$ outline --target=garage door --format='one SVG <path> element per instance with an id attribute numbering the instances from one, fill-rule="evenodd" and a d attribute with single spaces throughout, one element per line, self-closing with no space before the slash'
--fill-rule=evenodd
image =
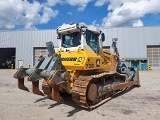
<path id="1" fill-rule="evenodd" d="M 15 58 L 16 48 L 0 48 L 0 69 L 4 68 L 2 69 L 8 69 L 15 68 Z"/>
<path id="2" fill-rule="evenodd" d="M 48 51 L 46 47 L 35 47 L 34 50 L 33 55 L 34 53 L 33 57 L 34 55 L 33 59 L 34 57 L 33 63 L 35 64 L 36 61 L 38 61 L 38 59 L 42 54 L 45 58 L 48 54 Z"/>
<path id="3" fill-rule="evenodd" d="M 151 66 L 153 69 L 160 69 L 160 45 L 149 45 L 151 46 L 147 46 L 147 54 L 148 62 Z"/>

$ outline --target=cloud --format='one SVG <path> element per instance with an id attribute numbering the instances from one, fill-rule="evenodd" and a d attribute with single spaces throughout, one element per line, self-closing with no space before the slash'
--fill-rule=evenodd
<path id="1" fill-rule="evenodd" d="M 51 15 L 53 17 L 56 17 L 58 13 L 58 10 L 54 10 L 54 12 L 50 7 L 44 6 L 42 12 L 43 10 L 43 14 L 42 14 L 40 23 L 47 23 L 50 19 Z"/>
<path id="2" fill-rule="evenodd" d="M 71 12 L 67 12 L 67 14 L 72 16 L 74 14 Z"/>
<path id="3" fill-rule="evenodd" d="M 95 2 L 95 6 L 101 6 L 110 1 L 108 0 L 98 0 Z"/>
<path id="4" fill-rule="evenodd" d="M 89 2 L 93 1 L 91 0 L 66 0 L 66 2 L 72 6 L 78 6 L 78 11 L 84 11 L 84 10 Z"/>
<path id="5" fill-rule="evenodd" d="M 100 27 L 101 26 L 97 23 L 96 22 L 98 21 L 94 20 L 92 23 L 92 25 L 96 27 Z"/>
<path id="6" fill-rule="evenodd" d="M 153 13 L 152 14 L 156 13 L 160 13 L 160 0 L 110 0 L 109 2 L 108 11 L 110 11 L 107 16 L 103 18 L 102 26 L 105 27 L 115 27 L 126 26 L 130 25 L 134 26 L 135 24 L 142 23 L 143 26 L 143 22 L 139 19 L 142 18 L 147 14 Z M 106 2 L 105 0 L 97 0 L 97 2 L 100 1 L 99 2 L 101 1 L 101 5 L 104 5 L 105 1 Z M 135 22 L 136 21 L 138 22 Z"/>
<path id="7" fill-rule="evenodd" d="M 47 0 L 46 4 L 50 6 L 54 6 L 58 4 L 63 4 L 67 1 L 63 0 Z"/>
<path id="8" fill-rule="evenodd" d="M 14 26 L 24 26 L 24 29 L 35 29 L 35 25 L 41 24 L 45 24 L 46 23 L 58 15 L 58 11 L 56 10 L 51 9 L 48 5 L 42 3 L 41 5 L 38 1 L 33 1 L 33 3 L 31 3 L 26 0 L 1 0 L 0 3 L 0 29 L 12 29 L 16 27 Z"/>
<path id="9" fill-rule="evenodd" d="M 143 26 L 143 22 L 139 19 L 135 21 L 134 21 L 132 26 L 135 27 Z"/>
<path id="10" fill-rule="evenodd" d="M 47 0 L 47 3 L 46 4 L 50 6 L 55 6 L 57 4 L 64 4 L 62 5 L 67 4 L 68 4 L 72 6 L 78 6 L 77 10 L 80 11 L 84 11 L 86 7 L 89 2 L 94 1 L 92 0 Z"/>
<path id="11" fill-rule="evenodd" d="M 53 10 L 53 7 L 57 5 L 58 4 L 64 5 L 68 4 L 72 6 L 76 6 L 78 11 L 84 11 L 84 10 L 89 2 L 93 0 L 78 0 L 80 1 L 74 0 L 46 0 L 46 1 L 41 3 L 36 0 L 32 0 L 34 1 L 32 3 L 27 0 L 0 0 L 0 29 L 13 29 L 17 26 L 23 27 L 25 29 L 36 29 L 36 27 L 34 26 L 41 24 L 45 24 L 49 21 L 54 18 L 59 14 L 58 10 Z M 71 13 L 67 13 L 71 15 L 73 14 Z"/>
<path id="12" fill-rule="evenodd" d="M 33 2 L 32 3 L 27 0 L 0 0 L 0 29 L 13 29 L 17 26 L 24 27 L 24 29 L 36 29 L 36 25 L 42 24 L 46 24 L 51 20 L 56 17 L 59 13 L 58 10 L 53 10 L 53 7 L 57 5 L 58 4 L 63 5 L 62 7 L 67 4 L 71 6 L 77 7 L 78 12 L 79 11 L 84 11 L 86 7 L 89 3 L 94 1 L 95 2 L 94 6 L 100 7 L 106 4 L 106 2 L 108 6 L 106 12 L 107 14 L 108 12 L 107 16 L 102 19 L 102 23 L 101 25 L 96 22 L 96 20 L 92 22 L 92 25 L 102 27 L 108 28 L 109 27 L 130 26 L 143 26 L 143 22 L 141 18 L 145 17 L 146 14 L 153 14 L 160 13 L 160 0 L 94 0 L 43 0 L 46 1 L 41 3 L 37 1 L 39 0 L 33 0 Z M 70 12 L 67 12 L 68 15 L 74 15 Z"/>

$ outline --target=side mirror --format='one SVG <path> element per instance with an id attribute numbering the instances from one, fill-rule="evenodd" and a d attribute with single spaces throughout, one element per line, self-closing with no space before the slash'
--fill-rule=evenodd
<path id="1" fill-rule="evenodd" d="M 101 34 L 102 42 L 106 41 L 105 40 L 105 36 L 104 33 Z"/>

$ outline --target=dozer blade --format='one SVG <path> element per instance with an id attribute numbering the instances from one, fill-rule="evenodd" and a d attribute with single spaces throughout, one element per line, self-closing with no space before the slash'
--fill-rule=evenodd
<path id="1" fill-rule="evenodd" d="M 24 77 L 22 78 L 18 78 L 18 88 L 22 90 L 28 91 L 29 93 L 29 89 L 24 85 Z"/>
<path id="2" fill-rule="evenodd" d="M 36 82 L 32 82 L 32 92 L 35 94 L 44 96 L 44 95 L 39 89 L 39 81 L 34 81 Z"/>

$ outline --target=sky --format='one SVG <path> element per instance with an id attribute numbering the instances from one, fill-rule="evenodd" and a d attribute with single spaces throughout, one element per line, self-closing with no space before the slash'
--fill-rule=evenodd
<path id="1" fill-rule="evenodd" d="M 100 28 L 124 27 L 130 27 L 153 26 L 160 26 L 160 0 L 0 0 L 0 30 L 21 30 L 44 29 L 55 29 L 59 26 L 63 24 L 68 24 L 71 22 L 78 23 L 82 22 L 88 25 L 93 25 Z"/>

